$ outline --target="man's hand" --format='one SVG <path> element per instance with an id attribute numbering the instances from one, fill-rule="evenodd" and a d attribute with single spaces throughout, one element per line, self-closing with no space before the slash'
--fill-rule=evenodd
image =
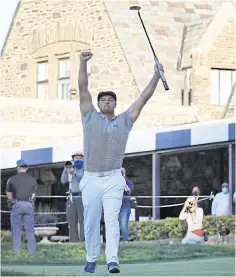
<path id="1" fill-rule="evenodd" d="M 83 61 L 88 62 L 92 57 L 92 53 L 90 52 L 82 52 L 80 55 L 80 60 Z"/>
<path id="2" fill-rule="evenodd" d="M 160 78 L 160 74 L 158 70 L 157 66 L 155 63 L 154 71 L 155 75 L 159 78 Z M 162 64 L 161 63 L 159 69 L 164 75 L 164 68 Z"/>
<path id="3" fill-rule="evenodd" d="M 70 170 L 70 174 L 73 175 L 75 174 L 75 170 L 71 169 L 73 170 Z"/>
<path id="4" fill-rule="evenodd" d="M 14 205 L 16 202 L 16 200 L 11 197 L 8 197 L 7 200 L 7 204 L 9 209 L 12 209 Z"/>
<path id="5" fill-rule="evenodd" d="M 128 192 L 126 193 L 130 195 L 131 193 L 131 191 L 128 185 L 126 183 L 125 187 L 125 191 Z"/>

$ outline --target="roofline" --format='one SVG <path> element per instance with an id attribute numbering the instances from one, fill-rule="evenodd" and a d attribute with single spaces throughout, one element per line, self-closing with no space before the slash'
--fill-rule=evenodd
<path id="1" fill-rule="evenodd" d="M 180 52 L 177 63 L 177 68 L 175 68 L 179 71 L 180 71 L 182 66 L 181 67 L 182 63 L 183 51 L 184 43 L 184 39 L 188 29 L 188 24 L 184 24 L 183 32 L 182 35 L 182 39 L 180 48 Z"/>
<path id="2" fill-rule="evenodd" d="M 182 69 L 192 68 L 192 66 L 187 66 L 183 67 L 182 64 L 183 53 L 184 43 L 185 36 L 188 31 L 189 27 L 191 27 L 195 25 L 198 25 L 202 23 L 209 23 L 209 25 L 210 25 L 214 18 L 214 16 L 210 17 L 212 18 L 196 20 L 192 22 L 186 23 L 184 25 L 183 31 L 181 44 L 180 51 L 178 58 L 177 65 L 176 69 L 179 71 L 184 70 Z M 191 58 L 191 54 L 190 57 L 188 58 Z M 204 35 L 205 34 L 201 35 L 204 36 Z"/>
<path id="3" fill-rule="evenodd" d="M 200 40 L 197 46 L 193 48 L 192 47 L 191 54 L 196 50 L 197 50 L 202 53 L 206 53 L 210 48 L 212 45 L 214 41 L 214 39 L 213 40 L 211 36 L 209 39 L 209 32 L 213 33 L 213 38 L 217 38 L 217 37 L 223 29 L 228 19 L 233 16 L 235 22 L 236 22 L 235 9 L 235 5 L 231 2 L 224 2 L 217 12 L 208 26 L 207 29 Z M 219 22 L 220 26 L 215 26 L 213 25 Z M 221 16 L 223 15 L 223 17 L 221 17 L 219 21 L 217 21 L 220 16 Z"/>
<path id="4" fill-rule="evenodd" d="M 200 23 L 205 23 L 209 21 L 209 23 L 213 20 L 216 15 L 216 14 L 214 15 L 210 15 L 210 17 L 205 19 L 201 19 L 195 20 L 191 22 L 186 23 L 185 25 L 189 26 L 187 27 L 193 27 L 191 26 L 202 24 Z"/>
<path id="5" fill-rule="evenodd" d="M 13 26 L 13 23 L 19 9 L 21 2 L 21 0 L 18 0 L 16 7 L 14 11 L 10 25 L 6 36 L 1 50 L 1 57 L 3 56 L 7 42 Z"/>

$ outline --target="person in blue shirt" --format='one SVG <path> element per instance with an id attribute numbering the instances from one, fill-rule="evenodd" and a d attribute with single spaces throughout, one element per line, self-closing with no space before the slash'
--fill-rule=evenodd
<path id="1" fill-rule="evenodd" d="M 126 179 L 126 172 L 125 168 L 121 167 L 123 168 L 121 170 L 122 174 L 126 180 L 126 188 L 124 192 L 121 209 L 120 211 L 119 218 L 120 228 L 121 230 L 124 243 L 128 243 L 129 239 L 129 220 L 131 212 L 131 193 L 132 193 L 134 189 L 134 185 L 132 181 Z"/>

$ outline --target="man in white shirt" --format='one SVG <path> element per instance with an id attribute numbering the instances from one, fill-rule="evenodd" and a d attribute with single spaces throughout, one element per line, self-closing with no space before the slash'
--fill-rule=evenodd
<path id="1" fill-rule="evenodd" d="M 197 244 L 201 242 L 203 240 L 204 236 L 204 231 L 202 227 L 203 218 L 204 216 L 203 209 L 199 207 L 198 206 L 197 201 L 195 197 L 188 197 L 182 210 L 179 216 L 180 221 L 181 220 L 186 220 L 188 225 L 188 228 L 186 237 L 182 240 L 181 244 Z"/>
<path id="2" fill-rule="evenodd" d="M 222 192 L 216 194 L 213 200 L 212 205 L 212 215 L 221 216 L 226 216 L 231 215 L 230 204 L 230 199 L 229 188 L 227 183 L 223 183 L 222 186 Z"/>

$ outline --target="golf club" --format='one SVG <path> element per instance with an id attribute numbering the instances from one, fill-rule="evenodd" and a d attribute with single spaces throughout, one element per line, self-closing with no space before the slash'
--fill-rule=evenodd
<path id="1" fill-rule="evenodd" d="M 169 90 L 169 88 L 167 82 L 163 73 L 160 69 L 160 64 L 159 60 L 156 55 L 152 45 L 149 37 L 144 24 L 140 14 L 140 11 L 141 7 L 139 6 L 132 6 L 131 5 L 130 10 L 133 10 L 138 11 L 138 14 L 143 27 L 145 32 L 151 48 L 153 53 L 155 62 L 159 73 L 164 86 L 165 90 Z"/>

